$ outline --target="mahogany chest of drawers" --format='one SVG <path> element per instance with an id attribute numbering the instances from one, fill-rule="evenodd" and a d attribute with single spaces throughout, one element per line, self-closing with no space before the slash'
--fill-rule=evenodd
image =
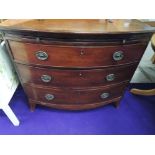
<path id="1" fill-rule="evenodd" d="M 112 103 L 117 106 L 121 97 L 137 66 L 143 54 L 154 31 L 153 29 L 137 20 L 81 20 L 5 20 L 0 26 L 0 30 L 6 43 L 10 55 L 14 64 L 20 80 L 25 92 L 27 95 L 31 110 L 35 109 L 36 104 L 38 104 L 59 109 L 76 110 L 90 109 Z"/>

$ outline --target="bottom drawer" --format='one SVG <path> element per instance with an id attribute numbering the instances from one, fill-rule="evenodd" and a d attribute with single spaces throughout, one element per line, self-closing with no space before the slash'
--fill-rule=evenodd
<path id="1" fill-rule="evenodd" d="M 48 106 L 53 104 L 58 105 L 84 105 L 89 104 L 93 105 L 94 104 L 98 104 L 112 100 L 121 96 L 122 96 L 124 90 L 128 83 L 129 82 L 121 82 L 123 83 L 116 84 L 109 86 L 97 88 L 85 89 L 68 89 L 52 88 L 48 88 L 32 85 L 24 85 L 24 88 L 29 98 L 29 99 L 41 102 L 41 103 L 48 104 Z"/>
<path id="2" fill-rule="evenodd" d="M 122 97 L 116 97 L 118 98 L 113 98 L 113 99 L 102 102 L 97 103 L 83 104 L 57 104 L 44 102 L 32 100 L 33 99 L 29 99 L 29 101 L 31 108 L 32 112 L 34 109 L 36 104 L 38 104 L 49 107 L 58 109 L 71 110 L 81 110 L 92 109 L 102 106 L 106 105 L 110 103 L 115 103 L 113 104 L 117 107 L 121 98 Z"/>

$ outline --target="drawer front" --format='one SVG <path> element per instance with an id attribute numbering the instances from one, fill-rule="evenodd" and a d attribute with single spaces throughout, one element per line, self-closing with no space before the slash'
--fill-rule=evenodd
<path id="1" fill-rule="evenodd" d="M 134 63 L 136 64 L 122 66 L 120 67 L 113 67 L 102 69 L 94 69 L 88 70 L 90 69 L 84 70 L 66 70 L 41 68 L 37 67 L 28 66 L 20 64 L 16 64 L 19 73 L 23 83 L 32 83 L 36 84 L 41 85 L 56 87 L 90 87 L 103 86 L 107 85 L 121 82 L 126 80 L 130 80 L 138 64 L 139 63 Z"/>
<path id="2" fill-rule="evenodd" d="M 127 81 L 126 83 L 122 83 L 115 85 L 111 85 L 113 86 L 99 88 L 89 89 L 81 89 L 77 90 L 73 89 L 62 89 L 46 88 L 35 86 L 25 85 L 24 88 L 27 93 L 27 94 L 30 99 L 39 101 L 47 103 L 56 104 L 86 104 L 101 103 L 105 101 L 111 100 L 115 98 L 120 97 L 123 93 L 123 91 L 127 84 Z"/>
<path id="3" fill-rule="evenodd" d="M 75 67 L 79 68 L 82 67 L 95 67 L 110 66 L 128 63 L 130 63 L 134 61 L 139 61 L 143 54 L 145 50 L 147 45 L 146 43 L 138 44 L 125 45 L 113 46 L 101 46 L 97 47 L 93 46 L 85 47 L 72 47 L 74 46 L 67 47 L 57 46 L 38 44 L 26 43 L 11 41 L 9 41 L 9 44 L 12 51 L 13 57 L 17 63 L 18 62 L 30 64 L 35 64 L 47 66 L 60 67 L 70 67 L 68 68 Z"/>
<path id="4" fill-rule="evenodd" d="M 33 105 L 39 104 L 45 106 L 58 109 L 69 110 L 85 110 L 92 109 L 106 105 L 111 103 L 115 103 L 120 101 L 121 97 L 118 97 L 111 100 L 109 100 L 102 102 L 98 103 L 82 104 L 57 104 L 44 102 L 32 100 L 33 99 L 29 99 L 29 102 Z"/>

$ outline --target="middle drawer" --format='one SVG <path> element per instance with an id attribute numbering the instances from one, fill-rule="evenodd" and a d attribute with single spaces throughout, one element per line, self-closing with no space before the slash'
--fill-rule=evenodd
<path id="1" fill-rule="evenodd" d="M 130 80 L 134 72 L 137 67 L 138 63 L 133 63 L 135 64 L 126 65 L 119 67 L 110 67 L 102 69 L 93 69 L 77 70 L 69 69 L 71 70 L 63 69 L 52 69 L 36 67 L 29 66 L 20 64 L 16 64 L 17 69 L 23 83 L 32 83 L 36 84 L 41 85 L 56 87 L 94 87 L 107 85 L 111 84 L 128 80 Z"/>

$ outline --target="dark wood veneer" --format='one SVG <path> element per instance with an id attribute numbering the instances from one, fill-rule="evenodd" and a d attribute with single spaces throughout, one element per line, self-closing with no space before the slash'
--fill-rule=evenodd
<path id="1" fill-rule="evenodd" d="M 17 72 L 22 85 L 27 95 L 31 110 L 35 109 L 36 104 L 38 104 L 54 108 L 70 110 L 78 110 L 91 109 L 112 103 L 116 106 L 119 106 L 119 101 L 140 60 L 155 29 L 137 20 L 112 20 L 112 21 L 101 19 L 94 19 L 90 20 L 86 19 L 77 19 L 79 20 L 71 19 L 61 20 L 56 19 L 50 20 L 7 20 L 0 24 L 0 31 L 3 35 L 5 41 L 11 58 L 14 63 Z M 36 51 L 44 51 L 48 56 L 48 60 L 39 60 L 36 56 Z M 113 56 L 115 52 L 123 53 L 123 57 L 122 60 L 114 60 Z M 41 80 L 41 75 L 49 75 L 52 77 L 51 81 L 46 83 Z M 115 77 L 113 81 L 107 81 L 106 76 L 114 73 Z M 45 97 L 52 100 L 47 100 Z"/>
<path id="2" fill-rule="evenodd" d="M 108 104 L 112 104 L 117 108 L 119 106 L 119 102 L 120 102 L 122 96 L 115 98 L 107 100 L 107 101 L 97 103 L 87 104 L 71 104 L 73 105 L 65 104 L 58 104 L 43 102 L 30 99 L 29 98 L 29 102 L 31 109 L 32 112 L 35 109 L 36 105 L 36 104 L 52 108 L 60 109 L 71 110 L 87 110 L 97 108 Z"/>
<path id="3" fill-rule="evenodd" d="M 104 103 L 106 101 L 111 100 L 118 97 L 122 96 L 122 94 L 124 90 L 128 83 L 128 81 L 104 87 L 92 88 L 86 89 L 88 88 L 79 88 L 81 89 L 73 88 L 62 88 L 44 87 L 40 86 L 32 85 L 25 84 L 24 87 L 25 91 L 30 99 L 46 103 L 51 104 L 74 105 L 93 104 L 93 103 L 98 104 L 96 103 L 100 104 Z M 50 94 L 54 95 L 54 99 L 50 101 L 48 101 L 45 97 L 46 94 Z M 102 99 L 101 96 L 102 93 L 109 93 L 109 97 Z M 116 90 L 117 88 L 117 92 Z M 31 108 L 33 108 L 32 106 Z"/>
<path id="4" fill-rule="evenodd" d="M 20 63 L 21 62 L 28 64 L 39 64 L 45 66 L 59 67 L 74 68 L 87 68 L 89 67 L 94 68 L 106 66 L 114 66 L 116 65 L 130 63 L 134 61 L 139 61 L 143 54 L 146 48 L 147 44 L 148 43 L 126 45 L 118 46 L 101 46 L 97 47 L 92 46 L 86 47 L 77 47 L 69 46 L 71 47 L 47 45 L 39 44 L 24 43 L 12 41 L 8 41 L 11 48 L 13 56 L 15 61 Z M 47 53 L 48 55 L 48 59 L 44 61 L 38 60 L 36 56 L 36 51 L 43 51 Z M 113 58 L 113 53 L 118 51 L 123 51 L 124 55 L 123 59 L 119 61 L 115 61 Z"/>
<path id="5" fill-rule="evenodd" d="M 133 74 L 137 67 L 138 63 L 134 63 L 132 64 L 119 67 L 110 67 L 102 69 L 86 69 L 82 70 L 68 69 L 55 69 L 51 68 L 51 69 L 44 68 L 24 65 L 20 64 L 16 64 L 19 74 L 20 78 L 21 76 L 22 83 L 33 83 L 38 85 L 42 85 L 56 87 L 96 87 L 101 86 L 108 85 L 121 82 L 125 80 L 130 80 Z M 51 76 L 51 80 L 48 82 L 43 82 L 41 78 L 42 75 L 46 75 Z M 105 78 L 110 74 L 114 74 L 115 77 L 113 81 L 109 81 Z"/>

